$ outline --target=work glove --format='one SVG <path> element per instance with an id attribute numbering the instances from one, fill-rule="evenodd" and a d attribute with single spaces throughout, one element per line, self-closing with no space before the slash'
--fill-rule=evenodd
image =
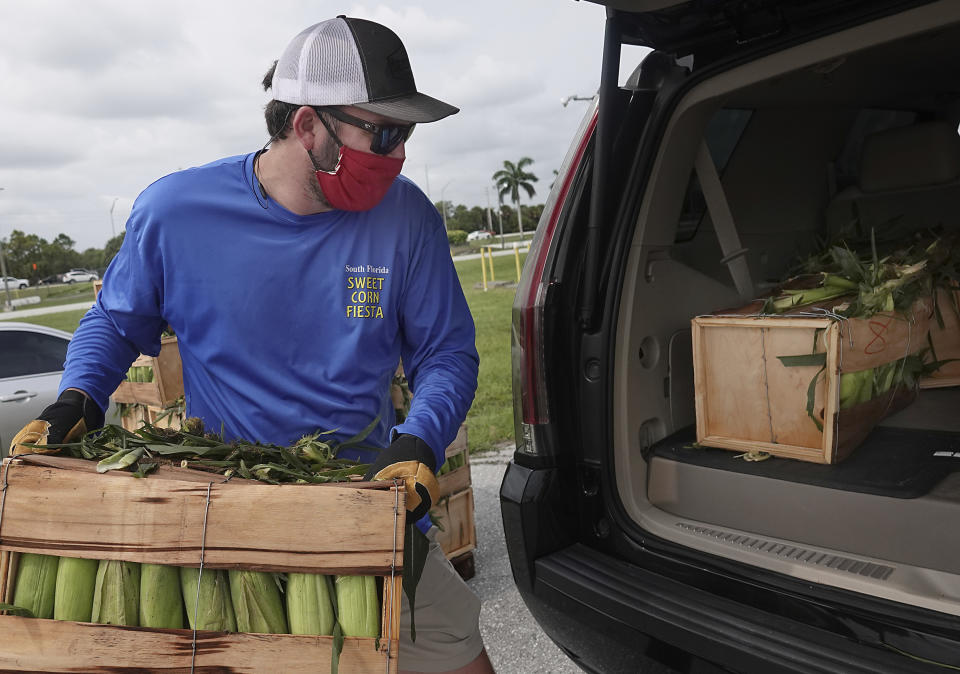
<path id="1" fill-rule="evenodd" d="M 417 521 L 427 513 L 438 496 L 439 486 L 435 473 L 435 455 L 429 446 L 418 437 L 407 434 L 400 434 L 386 449 L 382 450 L 377 458 L 365 475 L 365 480 L 402 480 L 405 484 L 408 521 Z"/>
<path id="2" fill-rule="evenodd" d="M 29 453 L 57 453 L 58 449 L 38 449 L 22 446 L 26 444 L 56 444 L 76 442 L 88 431 L 101 428 L 104 422 L 104 413 L 95 402 L 79 391 L 75 390 L 65 390 L 59 397 L 57 401 L 43 410 L 37 419 L 30 422 L 13 438 L 10 448 L 10 456 Z"/>

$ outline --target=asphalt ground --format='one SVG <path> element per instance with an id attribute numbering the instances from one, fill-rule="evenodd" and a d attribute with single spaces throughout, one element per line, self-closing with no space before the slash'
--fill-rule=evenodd
<path id="1" fill-rule="evenodd" d="M 475 553 L 476 574 L 468 583 L 481 599 L 481 630 L 489 657 L 497 674 L 573 674 L 581 671 L 543 632 L 526 607 L 515 586 L 505 545 L 499 501 L 499 489 L 504 473 L 513 453 L 513 447 L 470 457 L 472 486 L 474 493 L 477 546 Z"/>

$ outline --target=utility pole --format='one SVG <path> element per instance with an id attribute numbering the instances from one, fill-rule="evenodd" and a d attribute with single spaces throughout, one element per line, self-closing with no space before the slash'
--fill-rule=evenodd
<path id="1" fill-rule="evenodd" d="M 4 281 L 3 283 L 5 292 L 5 301 L 3 311 L 11 311 L 13 307 L 10 296 L 9 285 L 7 278 L 7 273 L 5 261 L 5 253 L 3 247 L 2 239 L 0 239 L 0 274 L 2 274 Z M 2 191 L 6 188 L 0 187 L 0 191 Z"/>
<path id="2" fill-rule="evenodd" d="M 118 197 L 113 199 L 113 201 L 109 211 L 111 221 L 112 237 L 116 237 L 114 222 L 113 214 L 115 206 L 118 200 Z"/>
<path id="3" fill-rule="evenodd" d="M 493 230 L 491 210 L 490 202 L 489 187 L 486 187 L 485 189 L 487 201 L 487 218 L 488 230 Z M 501 226 L 500 240 L 501 238 L 501 249 L 505 248 L 504 247 L 504 239 L 503 232 Z"/>
<path id="4" fill-rule="evenodd" d="M 441 203 L 444 226 L 447 232 L 447 212 L 448 208 L 446 203 L 444 199 L 444 195 L 446 188 L 454 181 L 448 181 L 448 183 L 442 188 L 441 193 Z"/>
<path id="5" fill-rule="evenodd" d="M 432 198 L 430 197 L 429 174 L 428 166 L 425 162 L 424 168 L 425 172 L 426 184 L 426 191 L 428 198 L 432 202 Z"/>

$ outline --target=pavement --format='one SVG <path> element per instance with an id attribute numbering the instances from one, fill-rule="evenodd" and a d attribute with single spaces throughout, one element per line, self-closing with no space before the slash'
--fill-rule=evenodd
<path id="1" fill-rule="evenodd" d="M 496 451 L 470 457 L 471 475 L 475 506 L 475 522 L 477 530 L 477 548 L 475 552 L 476 575 L 468 583 L 481 599 L 481 630 L 489 657 L 497 674 L 575 674 L 581 671 L 544 633 L 526 607 L 515 586 L 505 545 L 499 501 L 499 490 L 503 475 L 514 451 L 513 445 Z"/>
<path id="2" fill-rule="evenodd" d="M 33 309 L 16 309 L 9 311 L 0 311 L 0 320 L 17 320 L 32 316 L 76 310 L 87 309 L 91 307 L 94 303 L 93 301 L 86 301 L 77 303 L 51 306 Z"/>

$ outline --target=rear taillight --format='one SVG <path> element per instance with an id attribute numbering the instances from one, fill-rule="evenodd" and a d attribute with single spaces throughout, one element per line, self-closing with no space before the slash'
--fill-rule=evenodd
<path id="1" fill-rule="evenodd" d="M 545 301 L 550 281 L 546 273 L 546 266 L 554 241 L 558 220 L 570 192 L 571 186 L 597 124 L 597 110 L 595 102 L 592 111 L 587 113 L 575 137 L 576 141 L 565 158 L 553 190 L 548 198 L 527 258 L 516 294 L 513 309 L 512 355 L 516 442 L 518 452 L 537 455 L 535 426 L 549 424 L 550 419 L 546 391 L 543 322 Z"/>

